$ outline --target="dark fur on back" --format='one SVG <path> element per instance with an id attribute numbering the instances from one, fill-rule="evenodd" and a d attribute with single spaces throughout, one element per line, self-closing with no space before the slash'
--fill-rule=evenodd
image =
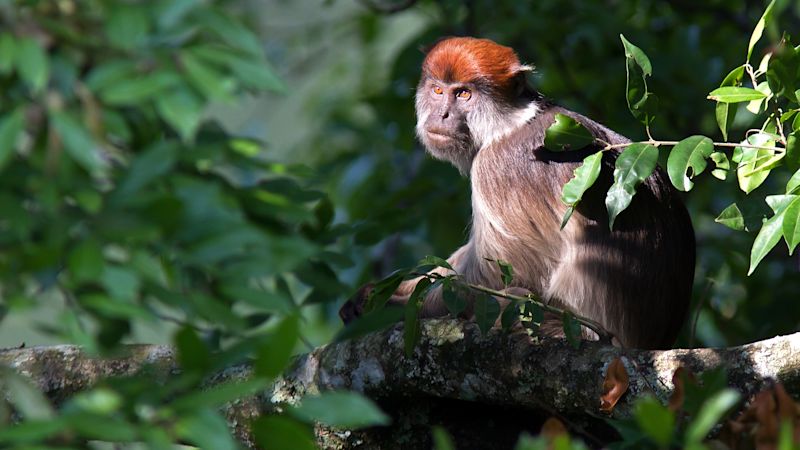
<path id="1" fill-rule="evenodd" d="M 585 156 L 600 150 L 599 146 L 568 152 L 551 152 L 543 147 L 545 131 L 554 121 L 555 114 L 562 113 L 574 118 L 587 128 L 595 137 L 612 144 L 629 142 L 626 138 L 585 117 L 557 106 L 544 103 L 540 112 L 525 126 L 477 154 L 472 169 L 473 201 L 475 220 L 472 236 L 476 247 L 476 263 L 484 258 L 507 259 L 522 276 L 515 283 L 565 307 L 594 318 L 618 335 L 624 344 L 648 348 L 661 348 L 673 344 L 685 318 L 690 299 L 695 260 L 695 239 L 689 216 L 679 197 L 660 168 L 639 186 L 631 204 L 617 219 L 613 231 L 609 230 L 604 196 L 613 181 L 614 162 L 620 151 L 606 151 L 599 179 L 586 193 L 565 230 L 557 229 L 566 207 L 560 200 L 561 190 Z M 496 269 L 484 262 L 479 279 L 500 279 L 489 274 Z M 496 216 L 497 220 L 479 220 L 478 215 Z"/>

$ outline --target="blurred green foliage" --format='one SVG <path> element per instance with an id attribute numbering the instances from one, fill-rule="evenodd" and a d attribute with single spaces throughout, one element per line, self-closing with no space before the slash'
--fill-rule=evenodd
<path id="1" fill-rule="evenodd" d="M 34 340 L 80 344 L 95 354 L 114 354 L 124 342 L 171 340 L 185 372 L 164 387 L 142 379 L 112 380 L 54 408 L 21 378 L 4 371 L 2 384 L 15 394 L 0 405 L 0 419 L 8 425 L 12 406 L 21 423 L 0 428 L 0 444 L 84 448 L 86 440 L 142 442 L 155 449 L 180 441 L 217 449 L 236 448 L 217 409 L 223 403 L 263 388 L 285 367 L 300 341 L 325 342 L 339 327 L 335 312 L 341 300 L 358 285 L 414 263 L 425 254 L 446 255 L 464 241 L 469 214 L 469 186 L 453 168 L 425 157 L 414 136 L 413 94 L 424 47 L 445 35 L 466 34 L 488 37 L 515 48 L 523 60 L 539 67 L 532 81 L 544 94 L 637 140 L 645 137 L 640 123 L 630 117 L 626 101 L 625 53 L 617 38 L 621 32 L 650 56 L 653 71 L 646 88 L 659 96 L 658 118 L 650 127 L 656 139 L 675 139 L 700 134 L 723 140 L 713 103 L 704 100 L 746 56 L 747 39 L 767 3 L 746 1 L 546 0 L 535 2 L 475 0 L 421 0 L 391 14 L 375 10 L 380 1 L 218 1 L 13 0 L 0 3 L 0 281 L 3 345 L 20 345 L 33 327 L 41 334 Z M 798 264 L 781 249 L 770 254 L 752 276 L 746 277 L 753 234 L 737 233 L 713 222 L 725 207 L 736 200 L 745 223 L 757 223 L 770 214 L 763 197 L 782 190 L 791 173 L 777 173 L 746 197 L 732 180 L 722 184 L 699 179 L 687 199 L 697 231 L 699 257 L 694 298 L 697 321 L 689 320 L 681 345 L 728 345 L 797 330 L 800 317 Z M 351 427 L 385 423 L 387 419 L 368 401 L 352 394 L 336 393 L 308 400 L 286 415 L 261 418 L 254 428 L 264 448 L 311 448 L 311 422 Z M 639 409 L 628 441 L 697 443 L 705 430 L 665 432 L 670 415 L 647 403 Z M 786 30 L 798 29 L 800 4 L 778 0 L 752 60 L 758 60 Z M 247 357 L 256 361 L 253 381 L 204 394 L 199 387 L 204 376 Z M 731 399 L 710 389 L 696 403 L 710 402 L 707 421 L 716 422 Z M 739 113 L 724 132 L 738 143 L 756 119 Z M 525 437 L 520 448 L 540 448 Z"/>

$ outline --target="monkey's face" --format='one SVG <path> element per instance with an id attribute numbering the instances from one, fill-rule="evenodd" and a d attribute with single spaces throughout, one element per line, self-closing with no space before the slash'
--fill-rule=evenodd
<path id="1" fill-rule="evenodd" d="M 470 114 L 479 100 L 473 85 L 461 83 L 446 83 L 426 76 L 419 84 L 416 95 L 416 106 L 417 120 L 416 131 L 419 138 L 430 153 L 438 159 L 450 161 L 464 174 L 469 173 L 469 168 L 477 150 L 474 140 L 470 132 L 469 119 Z"/>

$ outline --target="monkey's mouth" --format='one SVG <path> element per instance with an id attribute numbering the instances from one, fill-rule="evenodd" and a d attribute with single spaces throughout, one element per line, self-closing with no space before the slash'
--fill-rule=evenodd
<path id="1" fill-rule="evenodd" d="M 451 140 L 455 138 L 453 134 L 441 129 L 433 128 L 429 128 L 425 130 L 427 134 L 430 139 L 439 140 Z"/>

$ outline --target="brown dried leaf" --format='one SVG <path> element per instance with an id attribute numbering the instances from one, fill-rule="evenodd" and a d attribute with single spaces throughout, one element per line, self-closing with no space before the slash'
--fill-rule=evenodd
<path id="1" fill-rule="evenodd" d="M 549 441 L 551 441 L 557 437 L 563 435 L 567 435 L 568 433 L 566 426 L 558 419 L 554 417 L 549 417 L 544 423 L 541 428 L 540 435 L 544 437 Z"/>
<path id="2" fill-rule="evenodd" d="M 668 401 L 668 409 L 673 412 L 675 412 L 681 409 L 685 400 L 685 385 L 687 381 L 694 382 L 695 380 L 694 375 L 690 370 L 683 367 L 678 367 L 675 371 L 672 378 L 674 389 Z"/>
<path id="3" fill-rule="evenodd" d="M 601 397 L 601 403 L 600 410 L 607 413 L 610 413 L 619 400 L 627 390 L 629 386 L 629 376 L 620 357 L 616 357 L 609 365 L 606 371 L 605 379 L 603 385 L 603 393 Z"/>
<path id="4" fill-rule="evenodd" d="M 799 412 L 800 405 L 789 396 L 781 384 L 777 384 L 772 387 L 755 394 L 746 408 L 735 420 L 728 421 L 721 432 L 720 440 L 732 449 L 776 450 L 780 437 L 780 427 L 782 422 L 788 422 L 791 426 L 794 433 L 794 444 L 800 443 L 800 416 Z"/>

